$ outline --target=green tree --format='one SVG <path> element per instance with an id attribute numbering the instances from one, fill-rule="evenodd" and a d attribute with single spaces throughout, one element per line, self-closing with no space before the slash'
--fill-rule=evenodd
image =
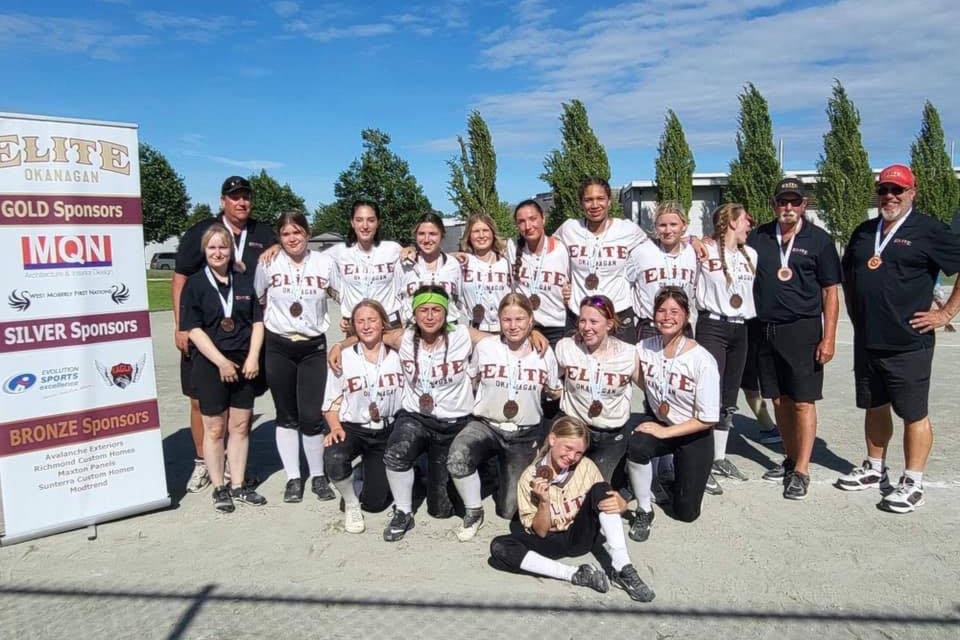
<path id="1" fill-rule="evenodd" d="M 162 153 L 145 143 L 139 144 L 140 179 L 144 242 L 162 242 L 172 236 L 179 236 L 186 228 L 190 202 L 182 177 L 176 173 Z"/>
<path id="2" fill-rule="evenodd" d="M 943 130 L 938 112 L 930 102 L 925 101 L 921 130 L 916 140 L 911 147 L 911 167 L 916 180 L 917 193 L 914 204 L 917 209 L 948 224 L 957 210 L 960 197 L 960 187 L 951 164 L 951 160 L 946 150 Z"/>
<path id="3" fill-rule="evenodd" d="M 258 221 L 273 226 L 281 214 L 287 211 L 296 210 L 306 213 L 306 206 L 303 198 L 294 192 L 288 183 L 281 185 L 263 169 L 259 174 L 251 175 L 249 179 L 252 191 L 252 202 L 251 215 Z"/>
<path id="4" fill-rule="evenodd" d="M 409 244 L 414 222 L 423 213 L 432 211 L 432 207 L 415 177 L 410 173 L 408 163 L 388 148 L 391 140 L 389 135 L 377 129 L 366 129 L 361 134 L 364 149 L 359 159 L 354 160 L 346 170 L 341 173 L 334 187 L 336 200 L 332 203 L 318 207 L 314 217 L 315 229 L 345 231 L 348 227 L 353 202 L 359 199 L 373 200 L 379 204 L 381 215 L 381 238 Z"/>
<path id="5" fill-rule="evenodd" d="M 194 206 L 186 223 L 185 228 L 189 228 L 198 222 L 214 216 L 211 207 L 205 203 L 199 203 Z"/>
<path id="6" fill-rule="evenodd" d="M 777 183 L 783 176 L 773 141 L 772 124 L 766 100 L 752 83 L 748 83 L 739 97 L 740 107 L 736 140 L 738 151 L 738 158 L 730 162 L 729 186 L 725 194 L 727 202 L 740 202 L 760 223 L 773 220 L 771 201 Z"/>
<path id="7" fill-rule="evenodd" d="M 688 212 L 693 202 L 693 182 L 692 178 L 695 168 L 695 160 L 686 140 L 681 122 L 673 110 L 668 109 L 664 131 L 661 136 L 655 166 L 658 201 L 663 202 L 672 201 L 681 203 Z"/>
<path id="8" fill-rule="evenodd" d="M 823 136 L 824 150 L 817 163 L 818 181 L 815 187 L 819 210 L 835 241 L 845 246 L 855 228 L 865 219 L 873 197 L 874 189 L 873 177 L 860 132 L 860 115 L 839 80 L 835 80 L 832 97 L 828 100 L 826 112 L 831 129 Z"/>
<path id="9" fill-rule="evenodd" d="M 609 181 L 610 177 L 609 161 L 605 150 L 590 126 L 585 105 L 575 98 L 569 103 L 563 103 L 561 118 L 561 148 L 552 150 L 544 161 L 544 172 L 539 176 L 551 187 L 554 197 L 554 205 L 547 223 L 547 233 L 553 233 L 567 218 L 578 218 L 583 215 L 579 197 L 579 188 L 583 179 L 589 177 L 599 177 Z M 622 209 L 618 202 L 612 202 L 610 212 L 614 216 L 622 216 Z"/>
<path id="10" fill-rule="evenodd" d="M 448 186 L 448 195 L 458 210 L 460 217 L 464 219 L 477 212 L 484 212 L 491 216 L 502 236 L 515 235 L 516 229 L 508 204 L 499 199 L 496 186 L 497 163 L 496 154 L 488 126 L 478 111 L 474 110 L 469 116 L 467 122 L 467 142 L 459 135 L 460 156 L 447 161 L 451 171 L 451 176 Z"/>

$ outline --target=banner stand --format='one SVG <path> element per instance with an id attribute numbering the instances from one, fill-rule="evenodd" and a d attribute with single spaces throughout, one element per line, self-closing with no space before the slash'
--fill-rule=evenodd
<path id="1" fill-rule="evenodd" d="M 108 512 L 98 514 L 93 518 L 88 518 L 65 522 L 46 528 L 19 532 L 17 535 L 0 537 L 0 546 L 8 546 L 36 538 L 97 525 L 102 523 L 148 512 L 168 508 L 172 501 L 167 498 Z"/>

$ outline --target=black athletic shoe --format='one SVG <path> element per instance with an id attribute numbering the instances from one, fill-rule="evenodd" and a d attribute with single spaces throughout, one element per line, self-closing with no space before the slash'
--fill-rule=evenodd
<path id="1" fill-rule="evenodd" d="M 706 494 L 713 495 L 723 495 L 723 490 L 716 479 L 715 475 L 711 472 L 708 477 L 706 485 L 704 490 Z"/>
<path id="2" fill-rule="evenodd" d="M 320 501 L 327 501 L 335 499 L 335 494 L 330 487 L 326 476 L 314 476 L 311 481 L 311 491 L 317 496 Z"/>
<path id="3" fill-rule="evenodd" d="M 768 470 L 762 475 L 762 479 L 769 481 L 782 483 L 782 484 L 786 485 L 788 472 L 792 472 L 795 466 L 795 462 L 785 458 L 780 464 Z"/>
<path id="4" fill-rule="evenodd" d="M 626 565 L 618 572 L 611 568 L 609 574 L 610 580 L 614 585 L 623 589 L 633 600 L 641 602 L 651 602 L 655 597 L 655 593 L 640 577 L 632 564 Z"/>
<path id="5" fill-rule="evenodd" d="M 410 529 L 414 528 L 415 524 L 413 516 L 394 507 L 391 519 L 384 531 L 383 536 L 384 540 L 388 542 L 395 542 L 401 540 Z"/>
<path id="6" fill-rule="evenodd" d="M 654 510 L 647 512 L 638 507 L 635 512 L 633 521 L 628 534 L 631 540 L 638 542 L 642 542 L 648 539 L 650 534 L 650 530 L 654 517 Z"/>
<path id="7" fill-rule="evenodd" d="M 230 489 L 230 493 L 231 497 L 235 502 L 239 502 L 255 506 L 261 506 L 266 504 L 268 500 L 253 489 L 245 485 L 239 487 Z"/>
<path id="8" fill-rule="evenodd" d="M 222 486 L 220 487 L 215 487 L 212 493 L 215 509 L 224 513 L 231 513 L 236 509 L 232 498 L 230 489 L 226 486 Z"/>
<path id="9" fill-rule="evenodd" d="M 601 569 L 588 564 L 582 564 L 577 570 L 571 579 L 571 583 L 576 586 L 583 586 L 591 588 L 600 593 L 606 593 L 609 589 L 609 582 L 607 577 Z"/>
<path id="10" fill-rule="evenodd" d="M 793 500 L 803 500 L 807 498 L 810 479 L 809 475 L 792 470 L 789 474 L 788 479 L 783 491 L 783 498 Z"/>
<path id="11" fill-rule="evenodd" d="M 286 503 L 298 503 L 302 501 L 304 490 L 302 480 L 299 478 L 295 478 L 287 481 L 283 497 L 283 501 Z"/>

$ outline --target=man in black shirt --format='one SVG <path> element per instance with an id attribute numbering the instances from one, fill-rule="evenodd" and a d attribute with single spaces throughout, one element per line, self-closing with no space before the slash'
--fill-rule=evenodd
<path id="1" fill-rule="evenodd" d="M 837 479 L 838 488 L 853 491 L 879 487 L 883 495 L 879 507 L 890 512 L 908 513 L 924 503 L 922 478 L 933 437 L 928 412 L 929 385 L 935 340 L 933 331 L 947 324 L 960 310 L 960 291 L 956 285 L 942 309 L 931 311 L 934 284 L 940 270 L 950 275 L 960 270 L 960 236 L 950 232 L 946 225 L 912 209 L 917 187 L 909 166 L 893 165 L 881 171 L 878 181 L 879 216 L 856 227 L 842 257 L 846 306 L 854 328 L 856 398 L 858 407 L 865 409 L 867 457 L 862 466 Z M 893 429 L 890 407 L 904 422 L 905 471 L 895 489 L 890 485 L 885 460 Z"/>
<path id="2" fill-rule="evenodd" d="M 200 271 L 205 266 L 205 258 L 201 245 L 201 237 L 210 226 L 218 222 L 225 225 L 233 233 L 238 263 L 237 268 L 252 273 L 262 252 L 268 247 L 276 243 L 276 236 L 271 228 L 250 218 L 252 190 L 249 180 L 239 176 L 231 176 L 224 181 L 221 190 L 221 210 L 218 216 L 209 218 L 196 223 L 183 234 L 178 248 L 171 290 L 173 307 L 176 346 L 181 353 L 181 393 L 191 398 L 190 425 L 196 451 L 195 468 L 187 484 L 187 492 L 198 492 L 211 483 L 202 456 L 203 428 L 198 400 L 190 388 L 190 379 L 192 367 L 187 331 L 179 331 L 180 321 L 179 315 L 181 294 L 188 277 Z"/>
<path id="3" fill-rule="evenodd" d="M 762 396 L 773 399 L 777 424 L 780 429 L 786 458 L 782 464 L 764 474 L 764 479 L 784 481 L 784 498 L 798 500 L 806 499 L 810 481 L 808 468 L 817 430 L 816 401 L 822 398 L 823 366 L 833 358 L 839 308 L 838 289 L 841 278 L 839 257 L 831 236 L 803 218 L 807 203 L 801 182 L 795 178 L 786 178 L 778 184 L 773 201 L 776 219 L 759 227 L 749 236 L 748 243 L 758 254 L 754 292 L 761 337 L 758 347 L 758 367 Z"/>

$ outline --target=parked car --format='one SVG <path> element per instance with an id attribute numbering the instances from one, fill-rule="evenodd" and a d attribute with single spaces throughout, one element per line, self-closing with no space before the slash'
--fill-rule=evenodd
<path id="1" fill-rule="evenodd" d="M 175 268 L 176 252 L 163 252 L 153 254 L 150 263 L 150 269 L 159 270 L 171 270 Z"/>

